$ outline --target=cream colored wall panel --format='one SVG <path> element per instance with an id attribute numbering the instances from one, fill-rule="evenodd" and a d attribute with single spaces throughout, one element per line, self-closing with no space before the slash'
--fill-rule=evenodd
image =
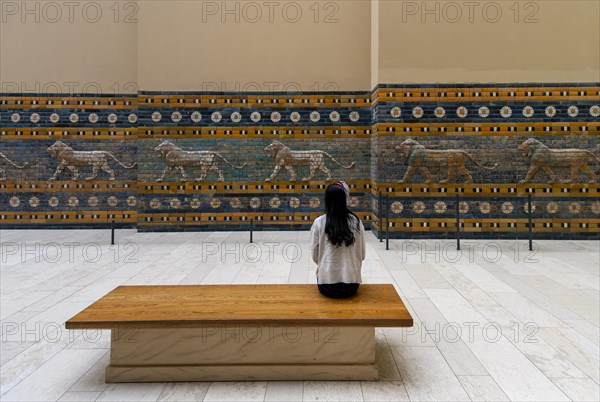
<path id="1" fill-rule="evenodd" d="M 138 29 L 139 84 L 142 90 L 275 91 L 288 90 L 316 91 L 331 90 L 370 90 L 370 1 L 314 1 L 282 2 L 267 6 L 263 2 L 140 1 L 140 22 Z"/>
<path id="2" fill-rule="evenodd" d="M 600 78 L 600 28 L 598 22 L 600 3 L 595 1 L 576 0 L 572 1 L 466 2 L 444 1 L 411 2 L 401 1 L 381 1 L 379 8 L 379 83 L 492 82 L 595 82 Z"/>
<path id="3" fill-rule="evenodd" d="M 136 93 L 137 63 L 136 51 L 138 10 L 136 1 L 112 2 L 96 2 L 92 1 L 64 2 L 49 1 L 21 2 L 1 0 L 0 5 L 1 10 L 0 39 L 0 70 L 1 92 L 74 93 Z"/>

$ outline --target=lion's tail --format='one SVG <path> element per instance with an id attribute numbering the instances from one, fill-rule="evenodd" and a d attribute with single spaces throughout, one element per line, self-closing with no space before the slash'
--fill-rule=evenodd
<path id="1" fill-rule="evenodd" d="M 243 163 L 241 166 L 237 166 L 229 162 L 226 158 L 221 155 L 217 153 L 214 153 L 218 156 L 227 164 L 232 167 L 236 169 L 243 169 L 246 165 L 247 167 L 247 163 Z"/>
<path id="2" fill-rule="evenodd" d="M 22 165 L 19 165 L 14 162 L 4 155 L 5 154 L 0 153 L 0 157 L 5 160 L 10 164 L 15 167 L 19 169 L 22 169 L 28 166 L 30 165 L 28 164 L 30 163 L 26 162 Z"/>
<path id="3" fill-rule="evenodd" d="M 497 168 L 498 164 L 499 163 L 496 163 L 492 166 L 486 166 L 481 164 L 477 161 L 474 158 L 471 154 L 465 151 L 464 150 L 464 155 L 472 162 L 478 167 L 488 170 L 494 170 Z"/>
<path id="4" fill-rule="evenodd" d="M 126 169 L 131 169 L 137 166 L 137 162 L 134 162 L 134 163 L 130 165 L 126 165 L 120 161 L 113 155 L 111 153 L 107 152 L 108 155 L 118 164 L 122 167 Z"/>
<path id="5" fill-rule="evenodd" d="M 330 158 L 333 162 L 346 169 L 350 169 L 354 168 L 356 163 L 354 162 L 353 161 L 350 165 L 346 165 L 348 166 L 342 164 L 333 157 L 333 156 L 326 152 L 323 153 Z"/>

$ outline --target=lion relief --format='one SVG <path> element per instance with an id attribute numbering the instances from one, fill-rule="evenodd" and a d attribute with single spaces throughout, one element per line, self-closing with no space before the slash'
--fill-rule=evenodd
<path id="1" fill-rule="evenodd" d="M 564 183 L 572 183 L 577 181 L 579 172 L 583 172 L 589 174 L 589 183 L 596 183 L 596 177 L 595 172 L 586 165 L 592 162 L 600 162 L 600 158 L 590 151 L 579 149 L 551 149 L 541 142 L 533 138 L 529 138 L 518 147 L 518 151 L 522 153 L 525 158 L 529 159 L 530 165 L 528 172 L 525 178 L 519 182 L 522 184 L 530 182 L 540 168 L 548 175 L 549 179 L 548 183 L 552 184 L 558 181 L 557 177 L 551 168 L 564 168 L 566 167 L 570 169 L 570 178 L 564 181 Z"/>
<path id="2" fill-rule="evenodd" d="M 184 168 L 187 167 L 196 168 L 200 168 L 200 176 L 194 181 L 203 181 L 210 172 L 215 172 L 218 176 L 218 181 L 224 181 L 223 171 L 219 167 L 219 160 L 236 169 L 243 169 L 247 164 L 245 163 L 240 166 L 234 165 L 217 152 L 209 151 L 190 151 L 184 150 L 168 140 L 164 140 L 154 150 L 165 160 L 166 166 L 162 174 L 157 180 L 159 182 L 164 180 L 168 174 L 174 170 L 179 171 L 184 181 L 188 181 L 188 176 Z"/>
<path id="3" fill-rule="evenodd" d="M 115 180 L 115 172 L 109 167 L 108 160 L 109 158 L 125 169 L 132 169 L 137 165 L 137 161 L 130 165 L 126 165 L 121 162 L 113 155 L 109 152 L 105 151 L 76 151 L 66 144 L 60 141 L 56 141 L 53 145 L 47 148 L 47 151 L 57 159 L 58 165 L 54 174 L 49 180 L 56 180 L 63 171 L 65 167 L 71 171 L 72 175 L 72 180 L 78 180 L 79 176 L 79 167 L 92 167 L 92 174 L 85 180 L 94 180 L 102 170 L 110 176 L 109 180 Z"/>
<path id="4" fill-rule="evenodd" d="M 429 168 L 435 167 L 447 167 L 447 177 L 439 182 L 442 183 L 450 183 L 458 173 L 466 177 L 466 183 L 472 183 L 473 179 L 470 173 L 465 167 L 465 161 L 470 161 L 480 168 L 488 170 L 496 170 L 497 164 L 491 167 L 485 166 L 476 161 L 468 152 L 459 149 L 455 150 L 431 150 L 426 148 L 415 140 L 407 139 L 395 148 L 404 158 L 408 160 L 408 168 L 403 178 L 396 182 L 403 183 L 407 181 L 418 171 L 425 175 L 426 179 L 425 183 L 430 183 L 434 180 Z"/>
<path id="5" fill-rule="evenodd" d="M 270 181 L 274 179 L 282 168 L 286 169 L 290 175 L 290 181 L 296 181 L 297 177 L 294 167 L 305 166 L 309 166 L 309 175 L 301 180 L 306 181 L 312 180 L 318 169 L 327 176 L 326 181 L 332 181 L 332 174 L 325 164 L 326 161 L 325 156 L 332 161 L 345 169 L 352 169 L 355 165 L 355 161 L 347 166 L 343 165 L 327 152 L 319 150 L 298 151 L 292 150 L 279 141 L 276 140 L 263 149 L 275 159 L 275 166 L 273 172 L 265 181 Z"/>
<path id="6" fill-rule="evenodd" d="M 11 165 L 15 168 L 21 170 L 29 166 L 29 162 L 25 162 L 23 165 L 19 165 L 14 162 L 7 157 L 1 152 L 0 153 L 0 162 L 4 161 L 8 164 L 6 165 Z M 0 165 L 0 180 L 6 180 L 6 172 L 4 168 Z"/>

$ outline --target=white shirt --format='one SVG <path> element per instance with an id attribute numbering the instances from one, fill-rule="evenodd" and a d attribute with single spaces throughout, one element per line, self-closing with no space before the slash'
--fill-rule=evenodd
<path id="1" fill-rule="evenodd" d="M 311 243 L 312 259 L 317 265 L 317 280 L 318 284 L 349 283 L 361 283 L 361 270 L 362 262 L 365 257 L 365 237 L 363 224 L 359 221 L 359 228 L 356 227 L 357 222 L 355 217 L 351 216 L 350 225 L 354 232 L 355 242 L 350 246 L 343 245 L 335 246 L 330 242 L 325 232 L 326 214 L 315 219 L 311 228 Z"/>

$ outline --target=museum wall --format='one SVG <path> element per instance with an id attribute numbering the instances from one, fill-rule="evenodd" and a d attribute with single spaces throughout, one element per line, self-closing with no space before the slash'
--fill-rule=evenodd
<path id="1" fill-rule="evenodd" d="M 150 230 L 247 230 L 252 219 L 256 229 L 306 229 L 323 210 L 322 193 L 329 180 L 346 180 L 352 186 L 351 206 L 375 232 L 387 224 L 392 237 L 452 237 L 458 208 L 466 237 L 526 237 L 529 193 L 533 196 L 532 216 L 538 238 L 590 238 L 600 234 L 600 188 L 596 180 L 599 166 L 600 64 L 597 23 L 592 23 L 599 4 L 592 2 L 540 2 L 535 10 L 520 1 L 516 10 L 501 2 L 500 19 L 488 3 L 481 17 L 473 10 L 472 21 L 453 18 L 453 2 L 344 1 L 340 2 L 284 2 L 267 9 L 255 2 L 155 2 L 123 2 L 101 10 L 100 19 L 92 23 L 93 7 L 80 17 L 74 10 L 73 21 L 51 21 L 52 6 L 24 10 L 3 4 L 0 116 L 1 133 L 0 220 L 4 228 L 107 227 L 113 219 L 117 226 Z M 530 137 L 540 141 L 522 146 Z"/>
<path id="2" fill-rule="evenodd" d="M 380 1 L 378 17 L 379 35 L 378 82 L 386 84 L 403 83 L 483 83 L 597 82 L 599 75 L 600 45 L 600 2 L 583 0 L 471 2 L 436 1 Z"/>
<path id="3" fill-rule="evenodd" d="M 269 2 L 243 1 L 176 1 L 139 1 L 138 46 L 138 82 L 141 90 L 153 91 L 273 92 L 371 91 L 369 54 L 370 44 L 370 2 L 366 0 L 332 2 L 325 0 Z"/>
<path id="4" fill-rule="evenodd" d="M 527 195 L 532 194 L 532 217 L 535 221 L 533 231 L 546 238 L 559 238 L 579 233 L 597 232 L 600 209 L 596 179 L 600 151 L 598 134 L 600 63 L 600 2 L 572 1 L 467 2 L 437 1 L 414 2 L 378 1 L 378 44 L 377 81 L 379 85 L 373 94 L 374 130 L 372 141 L 373 186 L 389 197 L 390 230 L 401 237 L 453 236 L 457 205 L 465 237 L 510 236 L 527 231 L 528 210 Z M 530 138 L 537 140 L 541 153 L 518 148 Z M 424 149 L 411 147 L 409 158 L 402 155 L 407 147 L 400 145 L 407 140 L 417 141 Z M 379 213 L 379 198 L 373 197 L 374 221 L 385 216 L 385 205 Z M 590 170 L 574 161 L 586 159 Z M 557 154 L 543 147 L 565 150 Z"/>

